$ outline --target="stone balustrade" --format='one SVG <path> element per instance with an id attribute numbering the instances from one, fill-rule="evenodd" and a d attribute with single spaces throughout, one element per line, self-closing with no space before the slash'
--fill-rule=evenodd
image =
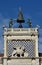
<path id="1" fill-rule="evenodd" d="M 4 28 L 4 35 L 7 34 L 38 34 L 38 29 L 36 28 Z"/>

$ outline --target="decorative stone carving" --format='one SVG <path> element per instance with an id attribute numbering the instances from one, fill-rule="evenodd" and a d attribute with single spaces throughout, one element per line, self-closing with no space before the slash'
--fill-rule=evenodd
<path id="1" fill-rule="evenodd" d="M 12 57 L 28 57 L 28 53 L 26 51 L 25 53 L 25 48 L 22 46 L 17 46 L 19 47 L 15 47 L 13 53 L 12 52 Z"/>

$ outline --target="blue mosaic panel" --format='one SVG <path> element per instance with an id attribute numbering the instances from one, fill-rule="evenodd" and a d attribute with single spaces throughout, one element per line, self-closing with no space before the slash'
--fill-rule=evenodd
<path id="1" fill-rule="evenodd" d="M 13 50 L 15 50 L 12 48 L 20 45 L 25 47 L 25 51 L 28 52 L 29 56 L 28 54 L 28 57 L 34 57 L 35 55 L 35 45 L 34 41 L 8 41 L 8 56 L 12 55 Z"/>

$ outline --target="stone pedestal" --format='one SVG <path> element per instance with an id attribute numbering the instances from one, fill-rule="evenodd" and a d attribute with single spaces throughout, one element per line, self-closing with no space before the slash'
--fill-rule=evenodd
<path id="1" fill-rule="evenodd" d="M 31 65 L 31 59 L 12 59 L 14 60 L 10 60 L 8 61 L 8 65 Z"/>
<path id="2" fill-rule="evenodd" d="M 13 60 L 8 60 L 7 64 L 10 65 L 39 65 L 39 60 L 37 59 L 38 60 L 26 59 L 11 59 Z"/>

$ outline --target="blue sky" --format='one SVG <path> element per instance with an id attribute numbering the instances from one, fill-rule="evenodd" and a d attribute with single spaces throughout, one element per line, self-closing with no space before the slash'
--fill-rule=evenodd
<path id="1" fill-rule="evenodd" d="M 21 7 L 24 17 L 25 21 L 26 20 L 29 18 L 30 18 L 34 27 L 36 27 L 36 25 L 39 25 L 40 27 L 39 31 L 40 35 L 39 40 L 39 52 L 42 52 L 42 0 L 0 0 L 0 52 L 3 52 L 3 40 L 2 33 L 3 35 L 3 30 L 2 26 L 4 25 L 8 26 L 9 20 L 11 18 L 17 18 L 18 14 L 18 10 L 20 6 Z M 17 27 L 18 24 L 16 23 L 14 23 L 14 27 Z M 28 27 L 28 25 L 24 23 L 24 27 Z"/>

